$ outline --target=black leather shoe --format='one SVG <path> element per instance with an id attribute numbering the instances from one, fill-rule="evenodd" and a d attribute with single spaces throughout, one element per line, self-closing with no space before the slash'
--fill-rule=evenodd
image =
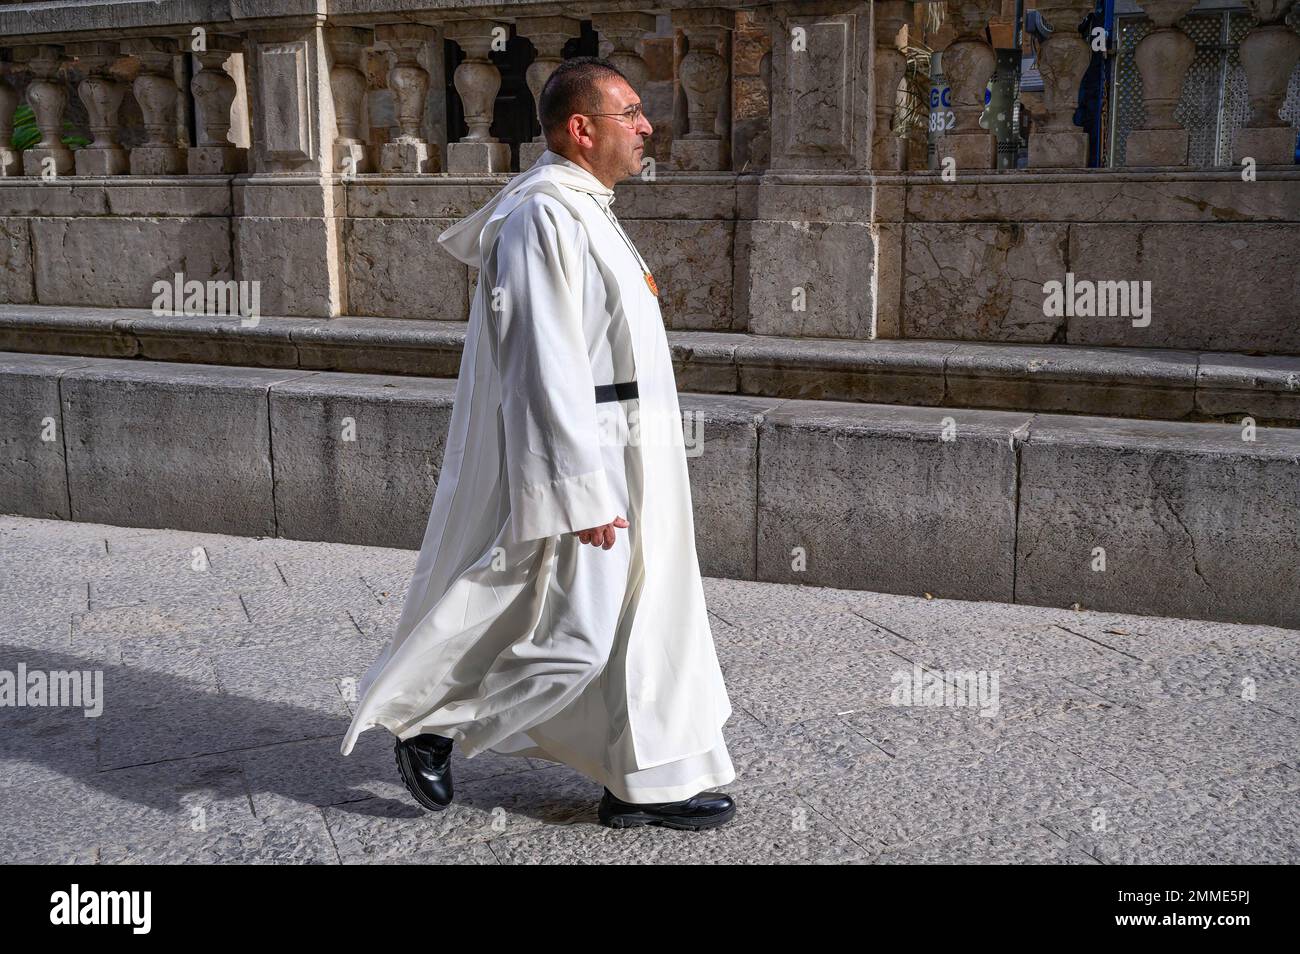
<path id="1" fill-rule="evenodd" d="M 646 803 L 631 803 L 622 801 L 606 788 L 597 812 L 601 823 L 612 828 L 625 828 L 643 825 L 656 825 L 683 830 L 699 830 L 723 825 L 734 816 L 736 809 L 735 801 L 726 793 L 709 791 L 698 793 L 690 798 L 674 802 Z"/>
<path id="2" fill-rule="evenodd" d="M 428 810 L 438 811 L 446 808 L 453 799 L 453 786 L 451 770 L 451 758 L 454 740 L 437 734 L 425 733 L 406 740 L 395 739 L 395 758 L 402 778 L 407 788 L 418 803 Z"/>

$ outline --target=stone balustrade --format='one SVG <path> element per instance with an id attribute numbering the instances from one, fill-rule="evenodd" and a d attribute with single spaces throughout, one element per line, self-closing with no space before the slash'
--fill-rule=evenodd
<path id="1" fill-rule="evenodd" d="M 1300 51 L 1300 38 L 1286 20 L 1295 0 L 1251 0 L 1257 24 L 1240 46 L 1252 109 L 1235 142 L 1232 162 L 1253 158 L 1268 180 L 1242 189 L 1237 169 L 1194 170 L 1177 113 L 1191 42 L 1179 25 L 1192 0 L 1139 0 L 1155 27 L 1135 50 L 1143 97 L 1140 123 L 1128 133 L 1125 168 L 1086 171 L 1087 135 L 1072 119 L 1091 45 L 1079 31 L 1089 0 L 1037 0 L 1053 34 L 1039 47 L 1043 115 L 1036 115 L 1026 169 L 997 172 L 995 135 L 981 125 L 984 92 L 996 65 L 987 30 L 1001 0 L 949 0 L 943 71 L 952 90 L 954 122 L 936 141 L 937 158 L 951 161 L 955 182 L 925 169 L 895 126 L 908 36 L 922 18 L 912 0 L 723 0 L 655 6 L 634 0 L 594 0 L 577 7 L 530 0 L 294 0 L 158 4 L 141 0 L 94 0 L 74 5 L 0 3 L 0 302 L 148 307 L 150 283 L 179 271 L 264 280 L 260 308 L 269 315 L 464 318 L 474 278 L 435 245 L 439 232 L 486 201 L 515 169 L 526 169 L 546 146 L 536 127 L 518 122 L 564 57 L 599 50 L 632 79 L 655 127 L 652 169 L 620 186 L 620 215 L 662 278 L 664 317 L 678 329 L 848 338 L 979 337 L 1024 341 L 1052 340 L 1061 330 L 1043 319 L 1038 285 L 1095 252 L 1160 245 L 1169 255 L 1140 264 L 1164 278 L 1182 258 L 1183 242 L 1222 250 L 1241 286 L 1273 301 L 1287 270 L 1266 263 L 1296 244 L 1300 178 L 1292 159 L 1296 130 L 1278 115 Z M 1242 293 L 1203 285 L 1178 281 L 1195 314 L 1159 343 L 1203 348 L 1226 334 L 1211 311 Z M 1253 335 L 1295 350 L 1289 305 L 1267 306 Z M 23 103 L 34 113 L 36 143 L 22 150 L 9 147 L 13 117 Z M 1241 226 L 1175 216 L 1166 209 L 1241 209 Z M 1118 221 L 1115 204 L 1131 205 L 1138 194 L 1159 197 L 1143 224 Z M 1109 343 L 1150 344 L 1157 332 L 1124 328 Z M 95 267 L 106 249 L 119 250 L 113 269 Z"/>
<path id="2" fill-rule="evenodd" d="M 100 0 L 54 13 L 23 2 L 0 7 L 0 128 L 5 131 L 21 98 L 31 106 L 42 137 L 21 156 L 0 145 L 0 175 L 365 174 L 493 175 L 512 171 L 511 143 L 492 132 L 502 77 L 495 58 L 512 38 L 525 37 L 534 48 L 526 85 L 534 99 L 584 25 L 571 9 L 557 16 L 551 4 L 514 0 L 479 8 L 442 0 L 347 2 L 277 4 L 278 17 L 238 18 L 248 5 L 231 3 L 229 21 L 185 23 L 185 5 L 148 5 L 136 0 Z M 892 127 L 905 61 L 898 43 L 918 20 L 912 0 L 721 0 L 710 6 L 682 3 L 640 9 L 633 0 L 593 0 L 587 13 L 602 50 L 641 89 L 649 76 L 642 43 L 664 21 L 679 37 L 673 79 L 678 98 L 673 114 L 655 117 L 668 127 L 665 170 L 712 172 L 732 169 L 733 35 L 738 15 L 750 17 L 770 33 L 770 141 L 758 150 L 773 170 L 902 172 L 908 169 L 906 143 Z M 1137 0 L 1154 25 L 1133 53 L 1142 81 L 1143 117 L 1127 138 L 1128 167 L 1180 167 L 1188 163 L 1188 134 L 1174 114 L 1196 46 L 1178 26 L 1197 0 Z M 996 144 L 980 120 L 996 57 L 986 30 L 1001 0 L 949 0 L 945 8 L 955 36 L 942 52 L 955 120 L 937 140 L 937 155 L 968 174 L 996 169 Z M 1087 134 L 1073 123 L 1074 104 L 1093 49 L 1077 27 L 1093 6 L 1090 0 L 1038 0 L 1036 6 L 1053 29 L 1038 58 L 1046 114 L 1030 139 L 1029 169 L 1086 167 Z M 1295 0 L 1248 0 L 1259 24 L 1240 46 L 1250 90 L 1251 115 L 1237 150 L 1263 164 L 1292 164 L 1295 131 L 1277 115 L 1300 52 L 1300 36 L 1284 21 Z M 75 70 L 91 142 L 75 152 L 63 144 L 69 69 Z M 460 50 L 453 86 L 467 128 L 463 136 L 447 140 L 443 44 Z M 119 114 L 128 95 L 142 115 L 144 138 L 124 146 L 118 139 Z M 376 142 L 368 110 L 377 83 L 393 113 Z M 540 133 L 518 138 L 519 169 L 530 165 L 545 146 Z M 252 142 L 243 146 L 228 137 L 234 107 L 249 116 Z M 191 132 L 181 110 L 191 99 L 198 116 Z"/>

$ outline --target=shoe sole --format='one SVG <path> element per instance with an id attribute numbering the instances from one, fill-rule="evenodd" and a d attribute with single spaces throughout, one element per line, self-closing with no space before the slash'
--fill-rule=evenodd
<path id="1" fill-rule="evenodd" d="M 408 767 L 403 762 L 403 751 L 400 738 L 395 745 L 395 759 L 398 769 L 399 775 L 408 791 L 420 806 L 432 811 L 443 811 L 452 803 L 449 802 L 445 805 L 433 801 L 413 784 L 407 773 Z"/>
<path id="2" fill-rule="evenodd" d="M 723 825 L 735 815 L 736 805 L 716 815 L 696 819 L 682 818 L 677 819 L 667 818 L 641 813 L 624 813 L 601 819 L 602 824 L 610 828 L 621 829 L 644 826 L 657 826 L 680 830 L 698 831 Z"/>

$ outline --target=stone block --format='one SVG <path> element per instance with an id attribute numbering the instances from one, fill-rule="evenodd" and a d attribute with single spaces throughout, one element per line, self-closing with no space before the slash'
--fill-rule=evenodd
<path id="1" fill-rule="evenodd" d="M 1294 430 L 1259 428 L 1250 442 L 1238 425 L 1129 420 L 1039 415 L 1021 452 L 1015 600 L 1038 605 L 1071 606 L 1148 615 L 1258 623 L 1296 628 L 1300 623 L 1300 436 Z"/>
<path id="2" fill-rule="evenodd" d="M 71 370 L 87 363 L 85 358 L 5 353 L 0 353 L 0 512 L 44 519 L 70 519 L 63 419 L 59 398 L 60 377 Z"/>
<path id="3" fill-rule="evenodd" d="M 276 524 L 281 534 L 290 538 L 418 549 L 422 541 L 440 471 L 456 381 L 380 375 L 360 375 L 325 372 L 270 388 L 271 439 L 275 450 Z"/>
<path id="4" fill-rule="evenodd" d="M 759 434 L 758 579 L 921 596 L 926 592 L 942 598 L 1012 601 L 1014 570 L 1017 443 L 1032 417 L 1029 413 L 790 401 L 767 413 Z M 806 570 L 793 567 L 798 547 L 806 557 Z"/>
<path id="5" fill-rule="evenodd" d="M 697 553 L 703 576 L 755 580 L 758 483 L 758 429 L 763 414 L 780 402 L 769 399 L 727 396 L 701 397 L 685 393 L 680 398 L 687 449 Z"/>
<path id="6" fill-rule="evenodd" d="M 1050 342 L 1063 332 L 1065 319 L 1045 316 L 1043 285 L 1046 280 L 1063 278 L 1066 270 L 1067 225 L 1059 224 L 979 223 L 907 223 L 904 227 L 902 325 L 904 337 L 1001 341 Z"/>
<path id="7" fill-rule="evenodd" d="M 34 281 L 28 220 L 24 218 L 14 218 L 2 217 L 0 221 L 0 303 L 13 304 L 23 304 L 35 302 Z"/>
<path id="8" fill-rule="evenodd" d="M 1226 222 L 1218 224 L 1128 224 L 1082 223 L 1070 226 L 1069 263 L 1078 280 L 1150 281 L 1151 309 L 1149 326 L 1135 328 L 1129 316 L 1068 317 L 1068 343 L 1300 354 L 1300 225 Z"/>
<path id="9" fill-rule="evenodd" d="M 105 217 L 101 218 L 34 218 L 30 220 L 34 252 L 34 275 L 36 300 L 43 304 L 73 304 L 100 307 L 151 307 L 155 298 L 153 283 L 159 280 L 171 282 L 178 271 L 188 280 L 228 280 L 231 276 L 229 221 L 222 218 Z"/>
<path id="10" fill-rule="evenodd" d="M 468 319 L 469 295 L 466 267 L 437 244 L 437 237 L 455 222 L 450 219 L 396 218 L 354 218 L 347 221 L 345 259 L 349 312 L 355 315 L 464 321 Z"/>
<path id="11" fill-rule="evenodd" d="M 64 373 L 61 385 L 72 520 L 136 527 L 159 527 L 246 536 L 276 535 L 272 483 L 272 454 L 267 392 L 272 384 L 303 376 L 311 372 L 158 363 L 107 359 Z"/>
<path id="12" fill-rule="evenodd" d="M 666 325 L 674 329 L 729 330 L 733 324 L 732 299 L 734 224 L 730 222 L 702 220 L 677 221 L 640 219 L 624 222 L 625 231 L 649 266 L 660 290 L 659 303 Z"/>
<path id="13" fill-rule="evenodd" d="M 752 333 L 865 339 L 872 337 L 872 269 L 874 254 L 871 230 L 867 225 L 846 223 L 755 221 L 738 223 L 737 236 L 738 313 Z"/>

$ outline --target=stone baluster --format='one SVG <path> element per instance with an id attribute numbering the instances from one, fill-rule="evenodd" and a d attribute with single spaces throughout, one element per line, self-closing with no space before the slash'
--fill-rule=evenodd
<path id="1" fill-rule="evenodd" d="M 994 169 L 996 165 L 996 141 L 993 132 L 980 127 L 979 120 L 985 108 L 985 92 L 996 67 L 996 53 L 984 35 L 988 23 L 1001 7 L 999 0 L 951 0 L 948 7 L 952 13 L 957 36 L 942 53 L 942 71 L 951 91 L 954 127 L 937 140 L 936 149 L 942 167 L 946 159 L 953 159 L 959 172 L 976 172 Z"/>
<path id="2" fill-rule="evenodd" d="M 430 75 L 418 59 L 423 46 L 440 39 L 436 28 L 418 24 L 384 24 L 376 29 L 375 37 L 378 48 L 391 51 L 394 62 L 387 75 L 388 85 L 393 94 L 400 133 L 396 138 L 381 148 L 380 170 L 389 173 L 415 173 L 438 172 L 442 165 L 437 145 L 428 142 L 421 134 L 430 85 Z"/>
<path id="3" fill-rule="evenodd" d="M 132 85 L 132 91 L 141 108 L 147 140 L 130 150 L 130 171 L 132 175 L 165 175 L 182 174 L 187 170 L 186 150 L 177 143 L 176 111 L 179 92 L 173 73 L 173 59 L 180 47 L 175 40 L 164 38 L 125 39 L 121 44 L 122 52 L 135 58 L 140 63 L 140 70 Z"/>
<path id="4" fill-rule="evenodd" d="M 726 170 L 729 164 L 730 133 L 722 134 L 716 129 L 717 118 L 727 94 L 730 68 L 727 59 L 719 54 L 719 46 L 728 31 L 734 28 L 734 11 L 715 8 L 687 8 L 672 10 L 673 24 L 684 31 L 688 48 L 678 67 L 679 81 L 687 101 L 688 129 L 673 139 L 670 161 L 675 168 L 696 171 Z"/>
<path id="5" fill-rule="evenodd" d="M 644 12 L 630 11 L 625 12 L 592 14 L 592 26 L 600 38 L 599 52 L 625 75 L 640 97 L 647 97 L 650 69 L 644 57 L 644 39 L 656 31 L 658 17 Z M 643 158 L 663 155 L 661 143 L 670 144 L 674 131 L 670 116 L 666 116 L 661 123 L 651 119 L 655 129 L 646 140 Z M 645 102 L 645 109 L 653 109 L 653 103 Z"/>
<path id="6" fill-rule="evenodd" d="M 541 92 L 547 80 L 562 61 L 563 48 L 568 39 L 580 34 L 580 22 L 569 17 L 554 16 L 519 18 L 516 23 L 517 33 L 529 39 L 537 50 L 537 55 L 527 69 L 526 80 L 536 106 L 540 101 Z M 521 171 L 531 167 L 546 148 L 544 131 L 531 141 L 520 144 L 519 163 Z"/>
<path id="7" fill-rule="evenodd" d="M 1043 99 L 1047 115 L 1044 127 L 1035 130 L 1029 141 L 1029 166 L 1042 168 L 1059 167 L 1074 168 L 1087 167 L 1088 138 L 1085 131 L 1074 125 L 1073 117 L 1077 107 L 1080 86 L 1092 56 L 1091 46 L 1078 31 L 1079 24 L 1094 8 L 1093 0 L 1039 0 L 1037 7 L 1052 28 L 1052 35 L 1042 44 L 1038 58 L 1038 68 L 1044 83 Z"/>
<path id="8" fill-rule="evenodd" d="M 63 48 L 55 45 L 42 45 L 21 49 L 18 55 L 26 57 L 26 66 L 33 77 L 27 88 L 27 99 L 33 110 L 36 123 L 41 135 L 38 143 L 23 152 L 23 172 L 28 176 L 73 174 L 76 165 L 72 152 L 62 141 L 64 114 L 67 104 L 67 95 L 63 80 L 63 71 L 66 65 Z"/>
<path id="9" fill-rule="evenodd" d="M 125 149 L 119 144 L 117 134 L 120 107 L 126 93 L 126 84 L 111 71 L 122 58 L 115 42 L 93 41 L 67 45 L 66 54 L 76 58 L 84 76 L 77 91 L 87 111 L 89 128 L 93 138 L 89 145 L 76 151 L 74 155 L 76 174 L 80 176 L 106 176 L 126 174 L 129 170 L 129 158 Z"/>
<path id="10" fill-rule="evenodd" d="M 1130 131 L 1127 138 L 1125 163 L 1129 166 L 1179 166 L 1188 163 L 1189 135 L 1174 114 L 1180 99 L 1187 72 L 1195 56 L 1195 42 L 1174 25 L 1196 5 L 1197 0 L 1140 0 L 1140 5 L 1156 26 L 1136 47 L 1134 58 L 1142 80 L 1145 119 L 1142 125 Z"/>
<path id="11" fill-rule="evenodd" d="M 22 176 L 22 162 L 21 153 L 11 147 L 15 112 L 19 103 L 19 96 L 11 81 L 14 64 L 7 62 L 0 62 L 0 177 Z"/>
<path id="12" fill-rule="evenodd" d="M 461 99 L 469 132 L 462 140 L 448 145 L 448 171 L 454 173 L 473 174 L 509 172 L 510 148 L 490 133 L 494 112 L 494 101 L 501 84 L 499 69 L 488 59 L 495 42 L 508 37 L 508 25 L 494 20 L 451 21 L 447 26 L 447 33 L 465 52 L 466 58 L 454 72 L 454 84 Z"/>
<path id="13" fill-rule="evenodd" d="M 904 27 L 912 21 L 913 3 L 902 0 L 886 0 L 872 5 L 875 21 L 875 67 L 873 76 L 875 109 L 872 160 L 873 169 L 884 171 L 900 171 L 906 168 L 907 142 L 893 131 L 898 91 L 906 70 L 906 58 L 898 44 L 898 38 Z"/>
<path id="14" fill-rule="evenodd" d="M 374 30 L 349 27 L 329 27 L 326 32 L 330 61 L 330 84 L 337 126 L 337 135 L 333 147 L 334 171 L 347 174 L 358 174 L 372 171 L 363 131 L 367 77 L 362 65 L 366 50 L 375 44 Z M 424 168 L 413 171 L 427 171 L 429 146 L 425 143 Z M 419 121 L 417 117 L 415 133 L 418 141 Z M 418 148 L 408 151 L 408 155 L 420 152 Z M 400 165 L 401 148 L 395 156 Z M 421 165 L 416 155 L 414 165 Z"/>
<path id="15" fill-rule="evenodd" d="M 1285 98 L 1289 79 L 1300 56 L 1300 37 L 1284 21 L 1294 0 L 1247 0 L 1253 13 L 1261 22 L 1240 43 L 1240 56 L 1246 72 L 1251 114 L 1246 124 L 1238 130 L 1235 159 L 1253 158 L 1257 164 L 1294 164 L 1296 129 L 1278 115 Z"/>
<path id="16" fill-rule="evenodd" d="M 634 89 L 641 93 L 649 76 L 649 69 L 644 59 L 641 44 L 645 35 L 654 32 L 656 25 L 656 16 L 641 12 L 592 14 L 592 27 L 598 33 L 601 43 L 601 54 L 625 75 Z"/>
<path id="17" fill-rule="evenodd" d="M 209 34 L 206 39 L 206 50 L 192 52 L 202 68 L 191 79 L 191 88 L 197 107 L 197 146 L 188 150 L 188 170 L 190 174 L 232 174 L 245 171 L 247 164 L 247 150 L 230 143 L 231 111 L 239 88 L 225 68 L 233 55 L 242 52 L 242 41 L 236 37 Z"/>

